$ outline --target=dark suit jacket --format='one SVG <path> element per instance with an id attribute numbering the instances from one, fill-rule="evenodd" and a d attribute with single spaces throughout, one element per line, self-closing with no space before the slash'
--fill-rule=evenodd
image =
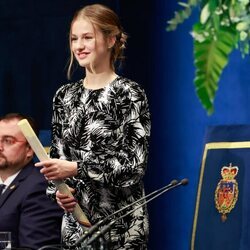
<path id="1" fill-rule="evenodd" d="M 33 162 L 24 167 L 8 188 L 0 197 L 0 231 L 10 231 L 12 234 L 12 247 L 19 248 L 28 248 L 36 250 L 43 246 L 53 244 L 60 244 L 61 230 L 61 223 L 63 211 L 57 204 L 57 203 L 49 199 L 46 194 L 47 182 L 43 175 L 40 173 L 40 169 L 33 166 Z"/>

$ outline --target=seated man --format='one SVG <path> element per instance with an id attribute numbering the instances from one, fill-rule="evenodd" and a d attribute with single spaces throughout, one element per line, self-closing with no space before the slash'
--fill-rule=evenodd
<path id="1" fill-rule="evenodd" d="M 0 231 L 10 231 L 12 235 L 12 248 L 38 249 L 46 245 L 60 244 L 61 226 L 63 211 L 57 204 L 48 198 L 46 194 L 47 182 L 43 175 L 40 173 L 40 169 L 34 166 L 32 159 L 34 154 L 26 139 L 19 128 L 17 124 L 21 119 L 27 119 L 36 132 L 35 124 L 32 119 L 21 114 L 12 113 L 0 118 Z"/>

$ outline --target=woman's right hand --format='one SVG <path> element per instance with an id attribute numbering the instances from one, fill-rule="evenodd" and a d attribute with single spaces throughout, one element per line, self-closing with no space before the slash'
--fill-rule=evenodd
<path id="1" fill-rule="evenodd" d="M 48 180 L 61 180 L 70 177 L 76 176 L 77 174 L 77 162 L 75 162 L 59 159 L 50 159 L 48 160 L 47 160 L 35 163 L 35 166 L 38 167 L 42 167 L 42 169 L 40 171 L 45 177 Z"/>
<path id="2" fill-rule="evenodd" d="M 67 194 L 63 194 L 58 191 L 56 193 L 56 199 L 59 206 L 63 209 L 68 212 L 73 212 L 75 205 L 76 207 L 77 202 L 75 198 L 73 197 L 68 196 Z M 74 189 L 70 188 L 69 188 L 72 194 L 73 193 L 76 191 Z"/>

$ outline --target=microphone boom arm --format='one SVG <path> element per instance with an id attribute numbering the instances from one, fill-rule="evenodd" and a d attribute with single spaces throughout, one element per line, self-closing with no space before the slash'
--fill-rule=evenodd
<path id="1" fill-rule="evenodd" d="M 77 245 L 83 241 L 90 235 L 92 234 L 99 229 L 100 226 L 109 221 L 112 217 L 125 210 L 126 210 L 135 204 L 160 192 L 165 189 L 175 185 L 179 183 L 178 182 L 177 180 L 172 180 L 168 185 L 163 187 L 159 189 L 154 191 L 147 195 L 142 197 L 139 199 L 120 209 L 113 213 L 107 216 L 105 219 L 101 220 L 87 230 L 85 230 L 82 236 L 77 240 L 76 245 Z"/>
<path id="2" fill-rule="evenodd" d="M 108 224 L 104 226 L 101 230 L 97 231 L 83 246 L 85 246 L 89 245 L 99 238 L 102 234 L 103 235 L 111 229 L 116 222 L 117 221 L 127 216 L 135 211 L 148 203 L 166 192 L 176 187 L 183 185 L 187 185 L 188 183 L 188 179 L 184 179 L 179 182 L 176 181 L 175 184 L 170 185 L 172 182 L 168 185 L 160 189 L 155 191 L 144 197 L 142 198 L 146 199 L 144 198 L 151 196 L 156 193 L 158 193 L 157 194 L 147 200 L 135 208 L 131 210 L 125 214 L 119 217 L 112 221 Z M 140 199 L 136 202 L 138 202 L 143 199 Z"/>

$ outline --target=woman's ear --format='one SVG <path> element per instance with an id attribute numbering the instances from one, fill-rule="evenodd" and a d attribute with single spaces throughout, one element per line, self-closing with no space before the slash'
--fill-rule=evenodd
<path id="1" fill-rule="evenodd" d="M 116 36 L 109 36 L 108 39 L 108 48 L 111 49 L 114 45 L 116 41 Z"/>

